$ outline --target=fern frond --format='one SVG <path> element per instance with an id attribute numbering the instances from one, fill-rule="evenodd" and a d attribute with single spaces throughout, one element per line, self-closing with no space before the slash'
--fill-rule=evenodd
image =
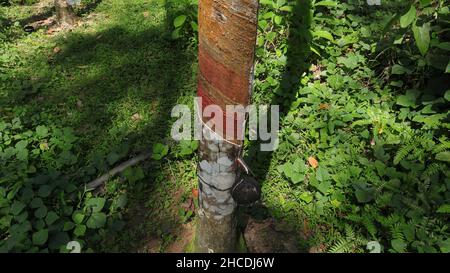
<path id="1" fill-rule="evenodd" d="M 362 220 L 362 222 L 364 226 L 370 234 L 370 235 L 375 237 L 377 233 L 377 229 L 375 225 L 372 220 L 368 217 L 364 217 Z"/>
<path id="2" fill-rule="evenodd" d="M 411 151 L 415 148 L 413 144 L 411 142 L 407 144 L 406 144 L 399 149 L 396 154 L 394 158 L 394 164 L 396 165 L 398 164 L 409 155 Z"/>
<path id="3" fill-rule="evenodd" d="M 429 178 L 437 174 L 446 170 L 447 168 L 445 164 L 441 163 L 431 163 L 422 174 L 421 177 L 422 179 Z"/>
<path id="4" fill-rule="evenodd" d="M 350 225 L 346 225 L 345 228 L 346 239 L 347 239 L 351 240 L 355 238 L 355 233 L 351 226 Z"/>
<path id="5" fill-rule="evenodd" d="M 330 252 L 333 253 L 351 253 L 352 247 L 353 244 L 345 238 L 341 238 L 330 248 Z"/>
<path id="6" fill-rule="evenodd" d="M 443 142 L 435 146 L 433 150 L 433 153 L 436 154 L 447 151 L 448 150 L 450 150 L 450 141 L 443 141 Z"/>
<path id="7" fill-rule="evenodd" d="M 391 227 L 391 233 L 392 239 L 398 240 L 405 241 L 405 239 L 402 228 L 400 223 L 397 223 Z"/>

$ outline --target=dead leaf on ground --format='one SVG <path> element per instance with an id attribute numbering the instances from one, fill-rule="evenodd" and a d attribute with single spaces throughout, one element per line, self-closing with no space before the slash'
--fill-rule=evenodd
<path id="1" fill-rule="evenodd" d="M 322 110 L 329 110 L 330 106 L 328 103 L 322 103 L 319 105 L 319 109 Z"/>
<path id="2" fill-rule="evenodd" d="M 146 12 L 143 12 L 143 15 L 146 19 L 149 15 L 149 12 L 148 11 L 144 11 Z"/>
<path id="3" fill-rule="evenodd" d="M 56 54 L 60 52 L 61 50 L 61 48 L 57 46 L 53 48 L 53 52 Z"/>
<path id="4" fill-rule="evenodd" d="M 133 120 L 131 121 L 139 121 L 143 119 L 142 115 L 138 114 L 140 113 L 134 113 L 136 114 L 132 115 L 131 119 Z"/>
<path id="5" fill-rule="evenodd" d="M 308 162 L 310 165 L 311 166 L 315 169 L 318 168 L 319 164 L 319 163 L 316 158 L 315 158 L 311 156 L 311 157 L 308 158 Z"/>
<path id="6" fill-rule="evenodd" d="M 199 194 L 199 193 L 198 189 L 192 189 L 192 194 L 194 198 L 198 198 Z"/>

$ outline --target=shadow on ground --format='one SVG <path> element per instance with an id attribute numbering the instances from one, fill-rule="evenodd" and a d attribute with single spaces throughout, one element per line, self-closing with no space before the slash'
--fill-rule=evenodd
<path id="1" fill-rule="evenodd" d="M 300 80 L 303 73 L 308 72 L 310 65 L 308 56 L 310 55 L 310 45 L 312 41 L 312 37 L 310 32 L 312 19 L 310 13 L 312 5 L 310 0 L 297 0 L 293 9 L 293 13 L 289 19 L 289 34 L 287 42 L 288 50 L 287 55 L 287 63 L 280 82 L 280 87 L 272 98 L 270 105 L 280 105 L 280 119 L 281 123 L 289 111 L 292 105 L 296 100 L 297 91 L 302 87 Z M 274 155 L 273 152 L 264 152 L 260 151 L 261 142 L 257 141 L 250 143 L 247 154 L 245 158 L 256 175 L 259 181 L 267 181 L 271 162 Z M 261 205 L 250 209 L 243 209 L 242 212 L 255 218 L 250 220 L 254 226 L 254 219 L 261 222 L 255 228 L 265 230 L 269 234 L 258 239 L 271 241 L 271 235 L 281 238 L 286 237 L 282 233 L 276 231 L 278 225 L 284 226 L 282 229 L 292 234 L 291 230 L 283 222 L 275 223 L 265 220 L 270 215 L 274 215 L 274 212 L 272 208 L 267 208 Z M 273 251 L 292 252 L 292 245 L 283 246 L 282 244 Z M 285 219 L 289 222 L 298 222 L 300 219 Z M 245 228 L 248 218 L 244 217 L 245 221 L 240 227 Z M 291 236 L 290 239 L 297 239 L 298 235 Z M 280 216 L 281 212 L 275 213 Z M 307 249 L 302 249 L 299 251 L 304 251 Z"/>
<path id="2" fill-rule="evenodd" d="M 70 175 L 73 182 L 82 185 L 106 171 L 109 167 L 101 156 L 117 150 L 125 151 L 117 162 L 126 160 L 158 143 L 167 143 L 170 131 L 171 109 L 181 99 L 195 94 L 196 56 L 193 50 L 187 49 L 184 43 L 172 40 L 170 36 L 173 19 L 177 14 L 183 13 L 182 6 L 165 4 L 165 19 L 146 28 L 124 23 L 110 24 L 96 32 L 72 32 L 56 37 L 56 46 L 52 53 L 35 55 L 31 58 L 47 65 L 39 72 L 30 59 L 27 69 L 13 76 L 17 86 L 9 91 L 8 105 L 22 104 L 32 112 L 51 113 L 51 118 L 66 126 L 74 128 L 83 138 L 77 149 L 86 166 Z M 122 216 L 125 226 L 120 229 L 111 228 L 87 238 L 88 243 L 100 252 L 146 252 L 152 236 L 169 240 L 174 237 L 181 224 L 177 213 L 161 199 L 170 193 L 182 195 L 174 177 L 166 173 L 159 162 L 148 162 L 144 167 L 146 178 L 136 183 L 124 182 L 119 177 L 113 185 L 127 183 L 121 186 L 117 186 L 117 190 L 125 191 L 131 196 L 126 209 Z M 133 18 L 135 23 L 146 18 Z M 101 1 L 93 1 L 96 5 Z M 103 191 L 109 191 L 108 186 Z"/>

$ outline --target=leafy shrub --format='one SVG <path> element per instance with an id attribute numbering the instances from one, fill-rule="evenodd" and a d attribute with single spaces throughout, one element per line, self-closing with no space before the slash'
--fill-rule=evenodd
<path id="1" fill-rule="evenodd" d="M 67 252 L 66 246 L 69 241 L 75 240 L 83 245 L 85 237 L 90 230 L 94 232 L 106 226 L 109 217 L 109 225 L 118 225 L 113 220 L 119 210 L 125 206 L 125 196 L 119 194 L 108 200 L 102 197 L 95 197 L 89 192 L 83 191 L 73 178 L 61 172 L 74 173 L 78 160 L 74 147 L 78 139 L 70 128 L 49 127 L 42 125 L 29 129 L 23 124 L 19 118 L 14 118 L 10 122 L 0 121 L 0 231 L 1 235 L 0 246 L 0 252 L 41 252 L 58 251 Z"/>

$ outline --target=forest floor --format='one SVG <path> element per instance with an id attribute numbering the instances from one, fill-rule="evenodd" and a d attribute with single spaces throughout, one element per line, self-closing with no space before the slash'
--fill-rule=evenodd
<path id="1" fill-rule="evenodd" d="M 175 143 L 170 137 L 172 107 L 178 104 L 192 105 L 196 93 L 197 57 L 195 36 L 187 29 L 180 39 L 173 39 L 174 19 L 183 14 L 192 14 L 192 5 L 179 1 L 149 0 L 89 0 L 76 9 L 81 21 L 70 30 L 47 25 L 29 34 L 21 30 L 25 24 L 38 20 L 46 20 L 52 15 L 51 0 L 34 4 L 1 7 L 0 18 L 6 26 L 0 34 L 0 159 L 0 235 L 2 251 L 63 251 L 68 240 L 77 240 L 82 243 L 83 251 L 108 252 L 183 252 L 193 233 L 197 191 L 195 143 Z M 280 135 L 280 148 L 273 153 L 259 153 L 257 145 L 246 143 L 246 155 L 263 186 L 263 200 L 257 207 L 240 209 L 240 222 L 249 251 L 365 252 L 370 242 L 382 245 L 382 250 L 392 252 L 415 251 L 421 252 L 450 251 L 448 212 L 450 182 L 448 167 L 448 121 L 449 75 L 418 68 L 403 51 L 387 46 L 381 52 L 377 49 L 383 29 L 395 12 L 403 12 L 407 6 L 398 1 L 370 12 L 357 1 L 330 7 L 325 4 L 313 8 L 310 1 L 300 1 L 297 17 L 304 24 L 287 32 L 288 18 L 274 19 L 275 14 L 285 14 L 281 8 L 265 4 L 261 11 L 254 99 L 256 103 L 281 104 L 283 112 Z M 83 186 L 119 163 L 153 148 L 153 158 L 113 178 L 98 192 L 86 191 Z M 282 71 L 287 67 L 299 66 L 288 74 Z"/>

